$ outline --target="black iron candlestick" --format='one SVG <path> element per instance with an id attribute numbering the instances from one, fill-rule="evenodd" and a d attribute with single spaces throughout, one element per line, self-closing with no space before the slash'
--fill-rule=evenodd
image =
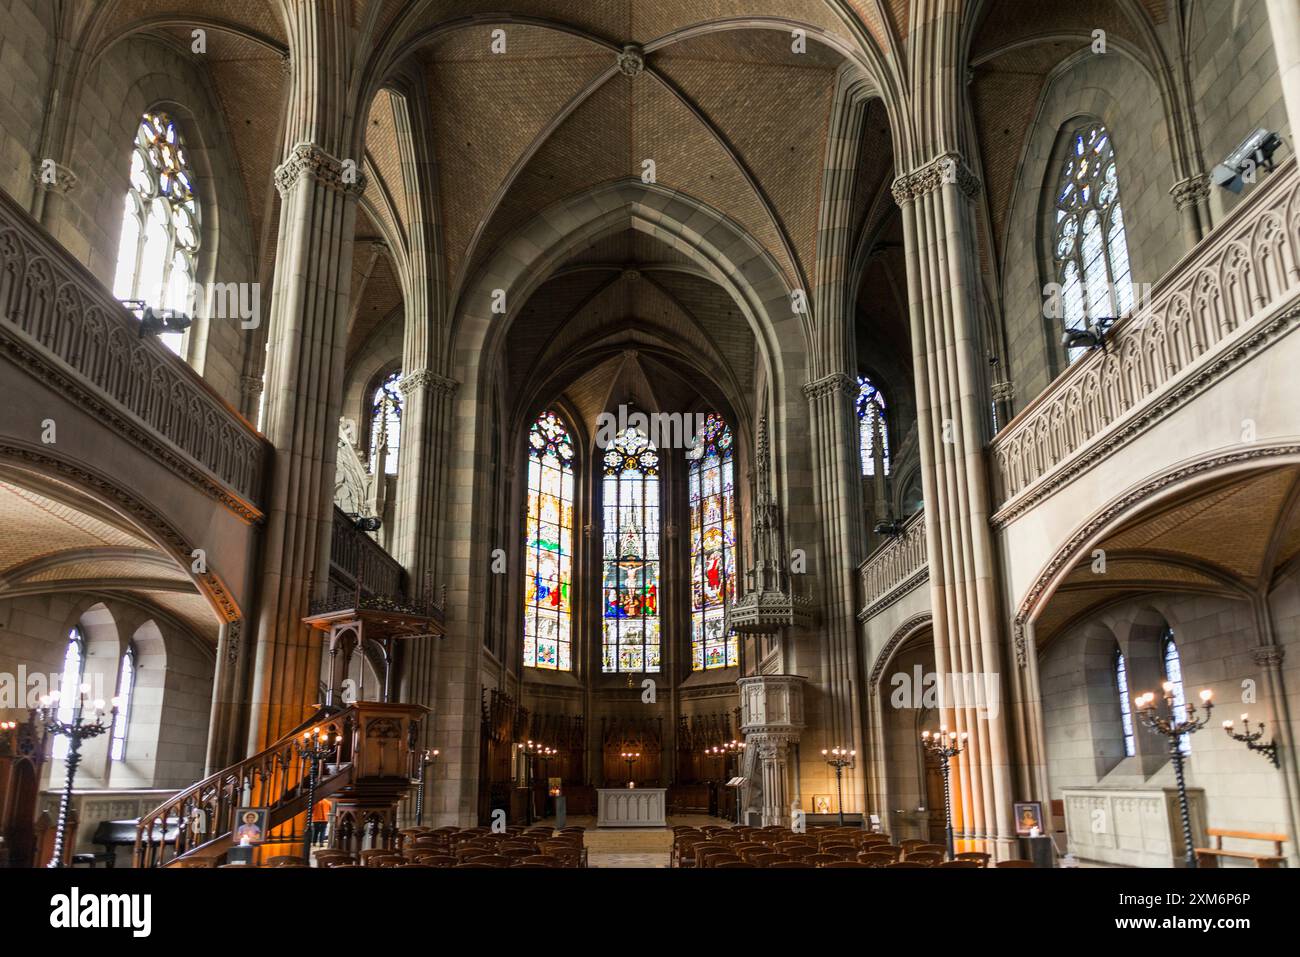
<path id="1" fill-rule="evenodd" d="M 62 721 L 58 715 L 60 692 L 56 690 L 40 699 L 38 719 L 47 734 L 68 738 L 69 744 L 66 760 L 66 780 L 60 804 L 52 859 L 47 866 L 51 868 L 64 867 L 63 859 L 75 776 L 81 759 L 80 752 L 82 741 L 96 737 L 110 730 L 118 712 L 119 699 L 112 699 L 112 708 L 106 724 L 103 699 L 93 701 L 94 721 L 86 721 L 84 717 L 87 703 L 86 686 L 83 686 L 70 722 Z"/>
<path id="2" fill-rule="evenodd" d="M 1195 869 L 1198 865 L 1195 851 L 1184 774 L 1184 758 L 1180 747 L 1182 735 L 1195 733 L 1208 723 L 1213 709 L 1212 692 L 1208 689 L 1201 690 L 1200 695 L 1204 708 L 1204 715 L 1198 719 L 1196 706 L 1190 702 L 1185 705 L 1186 717 L 1181 721 L 1175 720 L 1175 698 L 1173 682 L 1166 681 L 1163 685 L 1163 697 L 1167 707 L 1167 716 L 1158 713 L 1154 706 L 1155 696 L 1152 692 L 1143 693 L 1135 701 L 1138 714 L 1149 729 L 1165 735 L 1169 742 L 1169 752 L 1174 765 L 1185 848 L 1186 867 Z"/>
<path id="3" fill-rule="evenodd" d="M 1231 719 L 1223 721 L 1223 727 L 1228 736 L 1245 744 L 1250 751 L 1257 751 L 1265 755 L 1276 768 L 1280 768 L 1280 764 L 1275 740 L 1271 740 L 1266 744 L 1258 744 L 1264 734 L 1265 727 L 1263 722 L 1259 723 L 1256 731 L 1251 732 L 1247 713 L 1241 716 L 1243 732 L 1234 732 L 1234 723 Z"/>
<path id="4" fill-rule="evenodd" d="M 856 754 L 855 750 L 837 747 L 821 750 L 825 762 L 835 769 L 837 797 L 838 823 L 841 828 L 844 824 L 842 789 L 842 782 L 843 768 L 853 766 Z"/>
<path id="5" fill-rule="evenodd" d="M 336 751 L 338 732 L 322 735 L 319 726 L 309 732 L 304 732 L 300 742 L 295 742 L 295 749 L 298 755 L 308 763 L 308 792 L 307 815 L 303 847 L 304 861 L 310 865 L 313 838 L 315 791 L 318 778 L 318 764 Z"/>
<path id="6" fill-rule="evenodd" d="M 641 757 L 639 752 L 623 752 L 621 756 L 627 764 L 628 769 L 627 774 L 627 788 L 633 788 L 632 773 L 634 762 Z"/>
<path id="7" fill-rule="evenodd" d="M 427 768 L 440 754 L 439 749 L 426 749 L 421 753 L 420 762 L 420 771 L 416 795 L 416 809 L 415 818 L 417 827 L 422 825 Z"/>
<path id="8" fill-rule="evenodd" d="M 955 857 L 955 844 L 951 810 L 950 759 L 962 753 L 968 737 L 968 732 L 947 731 L 946 726 L 941 726 L 939 732 L 932 734 L 928 731 L 922 731 L 922 745 L 930 752 L 940 758 L 944 790 L 945 820 L 945 830 L 948 859 L 952 861 Z"/>

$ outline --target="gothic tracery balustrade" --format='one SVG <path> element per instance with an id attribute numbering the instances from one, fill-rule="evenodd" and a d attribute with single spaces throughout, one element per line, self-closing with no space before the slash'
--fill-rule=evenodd
<path id="1" fill-rule="evenodd" d="M 1289 308 L 1300 289 L 1300 177 L 1295 160 L 1289 160 L 1262 182 L 1201 245 L 1181 261 L 1156 287 L 1150 301 L 1138 304 L 1134 313 L 1111 328 L 1106 346 L 1080 359 L 1014 418 L 990 443 L 998 502 L 1027 504 L 1050 476 L 1066 480 L 1076 467 L 1082 469 L 1164 410 L 1165 399 L 1202 387 L 1296 323 L 1295 310 Z"/>
<path id="2" fill-rule="evenodd" d="M 895 597 L 909 591 L 923 580 L 923 572 L 928 566 L 925 532 L 925 514 L 923 508 L 910 517 L 904 524 L 900 534 L 881 545 L 865 560 L 860 568 L 863 599 L 863 611 L 860 617 L 866 617 Z"/>
<path id="3" fill-rule="evenodd" d="M 157 435 L 185 455 L 177 456 L 162 444 L 150 450 L 159 458 L 235 510 L 252 513 L 248 505 L 260 500 L 268 444 L 177 357 L 139 337 L 138 322 L 74 258 L 47 234 L 5 193 L 0 194 L 0 345 L 33 372 L 114 427 L 149 445 Z"/>

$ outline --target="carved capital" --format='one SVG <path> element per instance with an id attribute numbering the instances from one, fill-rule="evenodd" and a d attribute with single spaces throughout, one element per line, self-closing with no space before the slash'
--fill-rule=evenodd
<path id="1" fill-rule="evenodd" d="M 402 395 L 406 396 L 419 389 L 429 389 L 441 396 L 449 396 L 454 394 L 459 385 L 456 381 L 433 372 L 427 369 L 419 369 L 405 375 L 398 381 L 398 388 Z"/>
<path id="2" fill-rule="evenodd" d="M 309 175 L 326 187 L 337 191 L 361 193 L 365 189 L 366 179 L 359 165 L 355 161 L 337 159 L 316 145 L 307 143 L 298 143 L 290 152 L 288 156 L 275 172 L 275 183 L 281 195 L 286 195 L 304 175 Z"/>
<path id="3" fill-rule="evenodd" d="M 1170 194 L 1174 199 L 1177 209 L 1181 212 L 1190 205 L 1200 202 L 1208 198 L 1210 191 L 1210 180 L 1208 174 L 1201 174 L 1176 182 L 1170 189 Z"/>
<path id="4" fill-rule="evenodd" d="M 995 401 L 1011 401 L 1015 395 L 1014 383 L 1009 380 L 1004 380 L 992 383 L 990 388 L 991 394 L 991 398 Z"/>
<path id="5" fill-rule="evenodd" d="M 816 400 L 832 395 L 837 391 L 842 391 L 849 396 L 856 396 L 858 387 L 857 382 L 850 376 L 844 373 L 834 373 L 819 379 L 806 383 L 803 387 L 804 395 L 810 400 Z"/>
<path id="6" fill-rule="evenodd" d="M 259 376 L 241 376 L 239 381 L 241 397 L 249 398 L 260 396 L 264 389 L 263 377 Z"/>
<path id="7" fill-rule="evenodd" d="M 1281 646 L 1271 645 L 1257 648 L 1253 650 L 1252 655 L 1255 664 L 1262 667 L 1278 666 L 1282 663 L 1285 652 Z"/>
<path id="8" fill-rule="evenodd" d="M 46 159 L 35 162 L 33 169 L 32 177 L 40 189 L 47 191 L 65 195 L 73 191 L 78 183 L 78 179 L 71 169 L 52 160 Z"/>
<path id="9" fill-rule="evenodd" d="M 896 179 L 891 189 L 896 202 L 901 206 L 945 185 L 954 185 L 969 198 L 973 198 L 980 192 L 982 185 L 960 154 L 949 151 L 915 170 Z"/>
<path id="10" fill-rule="evenodd" d="M 241 618 L 227 622 L 225 637 L 228 662 L 234 663 L 239 659 L 242 624 Z"/>
<path id="11" fill-rule="evenodd" d="M 616 61 L 619 69 L 622 74 L 629 77 L 635 77 L 644 71 L 644 52 L 639 44 L 631 43 L 625 44 L 621 52 L 616 55 Z"/>

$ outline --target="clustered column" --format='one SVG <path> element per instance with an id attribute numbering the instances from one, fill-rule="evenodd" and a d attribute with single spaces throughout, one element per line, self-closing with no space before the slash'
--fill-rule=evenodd
<path id="1" fill-rule="evenodd" d="M 1002 662 L 995 564 L 989 523 L 990 501 L 984 456 L 989 411 L 979 370 L 982 353 L 978 329 L 976 303 L 978 280 L 970 203 L 980 185 L 959 155 L 949 152 L 896 181 L 892 190 L 903 214 L 907 260 L 911 326 L 917 394 L 918 431 L 923 480 L 937 670 L 944 681 L 943 719 L 950 730 L 969 733 L 969 745 L 958 761 L 954 800 L 954 826 L 961 836 L 995 841 L 994 850 L 1006 856 L 1013 838 L 1011 781 L 1005 721 L 1000 703 Z"/>
<path id="2" fill-rule="evenodd" d="M 274 447 L 274 464 L 269 492 L 256 630 L 256 647 L 248 744 L 250 751 L 260 749 L 301 721 L 316 699 L 320 649 L 301 622 L 310 607 L 309 581 L 323 588 L 328 576 L 336 440 L 341 409 L 345 338 L 357 201 L 365 182 L 359 173 L 315 144 L 298 143 L 275 173 L 282 206 L 273 289 L 265 383 L 264 431 Z"/>

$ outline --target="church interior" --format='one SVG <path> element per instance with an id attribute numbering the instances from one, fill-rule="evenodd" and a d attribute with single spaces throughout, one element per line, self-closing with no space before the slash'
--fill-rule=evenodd
<path id="1" fill-rule="evenodd" d="M 1300 866 L 1300 409 L 1288 387 L 1300 358 L 1300 0 L 12 0 L 0 3 L 0 867 L 96 872 L 219 868 L 810 869 L 1285 869 Z"/>

